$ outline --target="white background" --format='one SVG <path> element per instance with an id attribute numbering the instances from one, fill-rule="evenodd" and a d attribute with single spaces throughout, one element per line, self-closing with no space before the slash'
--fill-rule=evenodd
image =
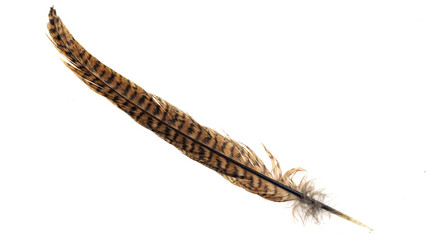
<path id="1" fill-rule="evenodd" d="M 1 43 L 0 48 L 1 83 L 0 106 L 0 239 L 323 239 L 426 239 L 427 189 L 427 6 L 424 1 L 180 1 L 123 1 L 18 1 L 0 4 Z M 334 216 L 319 225 L 294 222 L 287 204 L 270 202 L 230 184 L 214 172 L 189 159 L 135 122 L 106 100 L 90 90 L 62 64 L 56 51 L 46 36 L 49 7 L 54 4 L 57 12 L 76 39 L 97 58 L 143 87 L 191 114 L 198 121 L 249 145 L 269 164 L 260 142 L 264 143 L 279 160 L 283 169 L 301 166 L 308 170 L 307 174 L 317 179 L 317 186 L 328 192 L 331 205 L 374 228 L 372 232 Z"/>

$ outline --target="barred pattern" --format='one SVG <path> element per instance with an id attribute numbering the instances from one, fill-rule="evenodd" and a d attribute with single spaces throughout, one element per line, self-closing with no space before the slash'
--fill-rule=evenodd
<path id="1" fill-rule="evenodd" d="M 313 190 L 309 187 L 311 183 L 306 181 L 295 184 L 292 178 L 295 173 L 303 170 L 299 168 L 291 169 L 283 174 L 278 162 L 270 152 L 265 148 L 272 162 L 272 173 L 268 170 L 264 164 L 250 148 L 198 123 L 189 115 L 157 96 L 148 92 L 102 63 L 83 48 L 72 36 L 57 15 L 55 9 L 51 8 L 49 15 L 49 21 L 47 25 L 51 40 L 59 52 L 67 58 L 68 62 L 64 62 L 68 68 L 74 72 L 90 89 L 105 97 L 141 125 L 147 128 L 164 140 L 177 148 L 190 158 L 212 169 L 234 184 L 271 201 L 281 202 L 293 200 L 298 200 L 304 204 L 310 204 L 310 215 L 315 217 L 323 207 L 325 210 L 327 206 L 309 197 Z M 349 216 L 347 216 L 329 207 L 330 208 L 326 210 L 345 218 Z"/>

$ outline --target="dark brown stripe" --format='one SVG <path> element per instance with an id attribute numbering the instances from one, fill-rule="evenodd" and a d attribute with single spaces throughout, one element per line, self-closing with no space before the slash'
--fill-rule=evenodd
<path id="1" fill-rule="evenodd" d="M 235 144 L 233 144 L 233 145 L 230 152 L 230 158 L 233 158 L 235 149 Z"/>
<path id="2" fill-rule="evenodd" d="M 128 94 L 131 87 L 131 86 L 129 82 L 127 82 L 127 85 L 123 93 L 123 94 L 126 98 Z"/>
<path id="3" fill-rule="evenodd" d="M 186 152 L 187 151 L 186 147 L 187 149 L 187 141 L 185 137 L 183 137 L 182 142 L 182 150 L 183 148 Z"/>
<path id="4" fill-rule="evenodd" d="M 133 93 L 130 97 L 130 100 L 133 101 L 135 97 L 136 97 L 138 93 L 134 87 L 134 92 Z"/>
<path id="5" fill-rule="evenodd" d="M 107 84 L 111 84 L 114 79 L 116 76 L 115 72 L 112 71 L 109 77 L 106 82 Z"/>
<path id="6" fill-rule="evenodd" d="M 203 131 L 200 129 L 199 128 L 196 136 L 195 139 L 199 141 L 201 135 Z"/>
<path id="7" fill-rule="evenodd" d="M 166 128 L 164 132 L 164 136 L 165 138 L 169 138 L 170 136 L 170 132 L 171 130 L 167 125 Z"/>
<path id="8" fill-rule="evenodd" d="M 172 140 L 175 141 L 176 141 L 177 137 L 180 135 L 178 132 L 174 131 L 174 134 Z"/>
<path id="9" fill-rule="evenodd" d="M 165 121 L 167 114 L 168 116 L 170 105 L 168 104 L 166 104 L 166 106 L 163 112 L 163 114 L 161 120 L 164 121 Z"/>
<path id="10" fill-rule="evenodd" d="M 146 113 L 143 111 L 141 111 L 137 116 L 135 119 L 136 121 L 140 121 L 138 120 Z"/>
<path id="11" fill-rule="evenodd" d="M 146 125 L 147 123 L 147 127 L 151 130 L 153 130 L 152 126 L 153 122 L 153 118 L 152 117 L 148 117 L 147 120 Z"/>
<path id="12" fill-rule="evenodd" d="M 98 60 L 97 59 L 92 69 L 94 69 L 92 70 L 96 72 L 98 69 L 100 65 L 100 61 Z"/>
<path id="13" fill-rule="evenodd" d="M 146 95 L 142 95 L 140 99 L 138 101 L 138 105 L 140 106 L 147 100 L 147 96 Z"/>
<path id="14" fill-rule="evenodd" d="M 131 108 L 129 112 L 129 115 L 133 117 L 134 115 L 135 110 L 136 110 L 138 109 L 134 106 L 132 107 Z"/>
<path id="15" fill-rule="evenodd" d="M 148 111 L 152 105 L 151 103 L 148 103 L 146 107 L 143 109 L 146 111 Z"/>
<path id="16" fill-rule="evenodd" d="M 191 122 L 189 127 L 188 128 L 186 132 L 188 133 L 186 134 L 190 134 L 190 135 L 194 133 L 194 126 L 195 126 L 193 122 Z"/>
<path id="17" fill-rule="evenodd" d="M 156 116 L 158 115 L 161 109 L 161 106 L 158 104 L 156 104 L 156 106 L 153 112 L 153 115 Z"/>
<path id="18" fill-rule="evenodd" d="M 224 153 L 224 150 L 226 146 L 228 143 L 228 142 L 229 141 L 225 140 L 222 145 L 220 149 L 222 153 L 223 151 Z"/>
<path id="19" fill-rule="evenodd" d="M 193 141 L 192 140 L 190 145 L 191 147 L 189 151 L 191 153 L 193 153 L 195 148 L 195 142 Z"/>

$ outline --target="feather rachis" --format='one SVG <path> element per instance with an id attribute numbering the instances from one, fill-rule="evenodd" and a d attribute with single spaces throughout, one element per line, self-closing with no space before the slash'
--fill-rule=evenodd
<path id="1" fill-rule="evenodd" d="M 76 74 L 88 87 L 109 100 L 140 124 L 152 131 L 167 142 L 173 145 L 190 158 L 216 171 L 226 179 L 236 185 L 248 191 L 259 195 L 269 200 L 280 202 L 298 200 L 304 214 L 316 218 L 323 209 L 360 225 L 364 225 L 315 199 L 317 192 L 310 181 L 301 181 L 298 185 L 292 180 L 293 176 L 302 169 L 298 168 L 290 169 L 283 174 L 277 159 L 265 147 L 266 151 L 272 162 L 272 172 L 268 170 L 264 164 L 249 147 L 198 123 L 186 113 L 175 107 L 163 99 L 148 92 L 102 63 L 83 48 L 73 37 L 57 15 L 55 10 L 51 7 L 48 26 L 51 41 L 62 55 L 66 57 L 68 62 L 64 62 L 68 68 Z"/>

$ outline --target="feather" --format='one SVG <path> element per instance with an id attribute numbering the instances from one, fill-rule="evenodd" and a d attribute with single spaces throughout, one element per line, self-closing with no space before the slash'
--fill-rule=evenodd
<path id="1" fill-rule="evenodd" d="M 265 165 L 249 147 L 198 123 L 189 115 L 161 98 L 148 92 L 105 65 L 89 53 L 76 41 L 56 14 L 56 10 L 52 7 L 49 14 L 49 21 L 47 25 L 51 41 L 59 52 L 66 57 L 64 64 L 92 90 L 105 97 L 141 125 L 147 128 L 164 140 L 177 148 L 188 157 L 215 171 L 235 185 L 271 201 L 280 202 L 295 201 L 293 215 L 298 215 L 304 219 L 311 218 L 318 220 L 321 212 L 329 212 L 362 226 L 370 228 L 360 222 L 322 203 L 324 196 L 321 192 L 315 190 L 312 182 L 304 178 L 298 183 L 294 182 L 293 178 L 296 173 L 303 170 L 299 168 L 290 169 L 283 174 L 278 161 L 264 145 L 264 147 L 272 163 L 272 171 L 269 171 Z"/>

